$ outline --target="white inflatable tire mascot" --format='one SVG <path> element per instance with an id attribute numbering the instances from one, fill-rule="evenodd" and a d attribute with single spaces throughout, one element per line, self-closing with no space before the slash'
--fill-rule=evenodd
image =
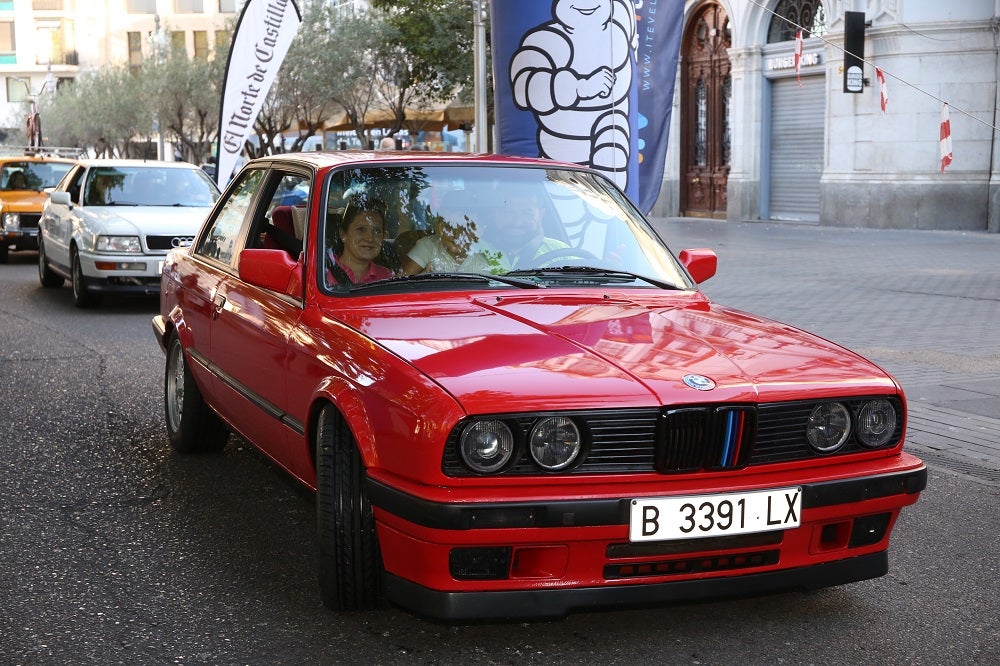
<path id="1" fill-rule="evenodd" d="M 554 20 L 537 26 L 525 34 L 511 61 L 510 78 L 515 106 L 534 113 L 538 126 L 537 142 L 540 156 L 589 166 L 608 175 L 622 190 L 626 190 L 630 155 L 629 98 L 637 38 L 634 5 L 630 0 L 553 0 L 552 13 Z"/>

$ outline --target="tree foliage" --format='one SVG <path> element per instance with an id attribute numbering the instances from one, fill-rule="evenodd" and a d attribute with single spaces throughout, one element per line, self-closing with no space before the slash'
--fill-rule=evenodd
<path id="1" fill-rule="evenodd" d="M 409 109 L 425 109 L 451 100 L 460 89 L 472 89 L 472 7 L 469 0 L 373 0 L 370 12 L 346 12 L 325 0 L 303 1 L 303 21 L 254 126 L 256 141 L 247 144 L 250 156 L 300 149 L 305 140 L 345 117 L 363 146 L 368 143 L 364 117 L 374 110 L 384 110 L 394 119 L 387 130 L 393 134 L 403 127 L 415 129 L 405 116 Z M 98 155 L 129 157 L 145 152 L 159 129 L 162 137 L 174 144 L 185 161 L 205 162 L 218 135 L 218 118 L 227 53 L 218 52 L 208 59 L 190 58 L 184 51 L 172 51 L 152 43 L 153 53 L 136 69 L 117 63 L 86 72 L 51 95 L 43 95 L 39 102 L 46 144 L 91 148 Z M 297 138 L 286 147 L 284 137 L 295 130 Z"/>

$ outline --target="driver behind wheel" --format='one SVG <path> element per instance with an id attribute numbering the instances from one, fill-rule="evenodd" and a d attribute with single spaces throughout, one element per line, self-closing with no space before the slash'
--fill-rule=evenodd
<path id="1" fill-rule="evenodd" d="M 502 263 L 515 269 L 535 268 L 533 260 L 547 253 L 557 250 L 570 248 L 568 244 L 558 239 L 545 236 L 542 225 L 542 209 L 536 196 L 529 194 L 514 194 L 506 198 L 498 212 L 503 216 L 502 224 L 498 221 L 498 232 L 492 240 Z"/>

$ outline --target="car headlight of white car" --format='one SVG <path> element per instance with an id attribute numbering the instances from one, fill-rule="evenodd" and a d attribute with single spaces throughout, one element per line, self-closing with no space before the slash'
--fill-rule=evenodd
<path id="1" fill-rule="evenodd" d="M 6 230 L 18 230 L 20 227 L 20 218 L 19 213 L 9 212 L 2 215 L 2 227 Z"/>
<path id="2" fill-rule="evenodd" d="M 101 252 L 132 253 L 141 253 L 142 251 L 140 240 L 137 236 L 106 236 L 102 235 L 97 237 L 96 247 L 96 251 Z"/>

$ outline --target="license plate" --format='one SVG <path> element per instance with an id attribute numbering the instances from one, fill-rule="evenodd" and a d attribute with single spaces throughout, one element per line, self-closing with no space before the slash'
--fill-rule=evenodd
<path id="1" fill-rule="evenodd" d="M 719 536 L 789 529 L 800 526 L 801 514 L 801 487 L 763 491 L 671 497 L 632 499 L 630 514 L 630 541 L 657 541 Z"/>

